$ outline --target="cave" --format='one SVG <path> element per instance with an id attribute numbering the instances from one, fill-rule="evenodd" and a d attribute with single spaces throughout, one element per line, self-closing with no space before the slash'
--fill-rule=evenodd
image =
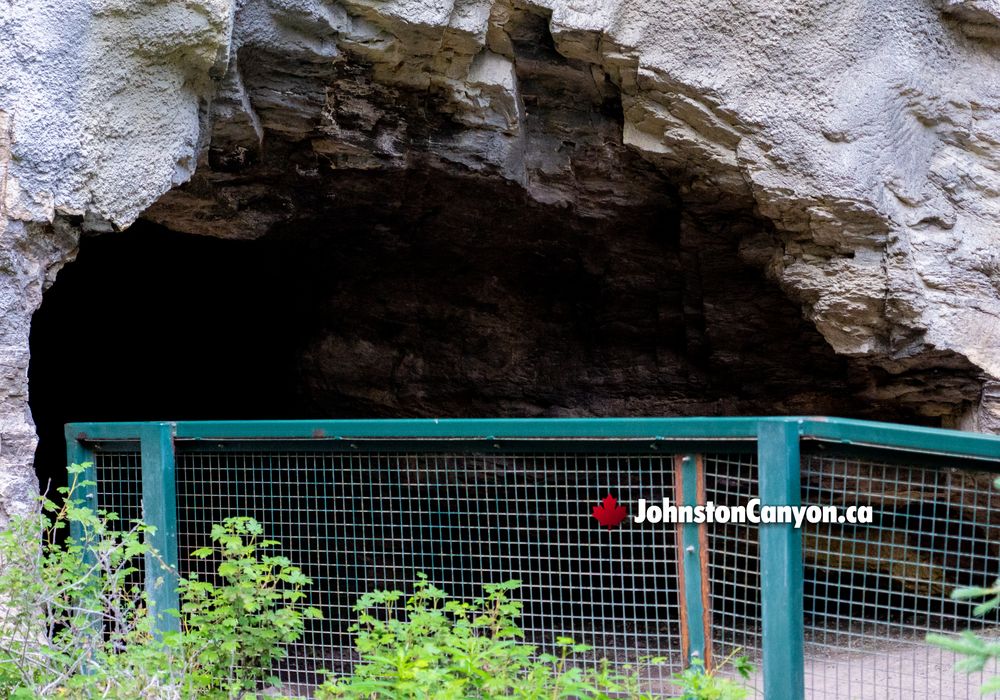
<path id="1" fill-rule="evenodd" d="M 31 321 L 29 402 L 40 440 L 35 468 L 43 482 L 61 473 L 61 424 L 73 420 L 389 417 L 631 416 L 822 414 L 953 425 L 982 395 L 983 372 L 966 357 L 928 339 L 921 323 L 887 326 L 877 318 L 891 312 L 884 265 L 871 264 L 885 246 L 882 223 L 853 218 L 852 239 L 783 230 L 724 152 L 738 140 L 718 116 L 689 144 L 658 108 L 639 99 L 626 79 L 628 62 L 597 65 L 572 35 L 555 37 L 549 13 L 517 3 L 494 8 L 484 46 L 457 41 L 443 67 L 422 52 L 422 35 L 399 31 L 419 57 L 402 64 L 387 34 L 359 22 L 330 44 L 276 44 L 265 34 L 242 34 L 211 104 L 196 159 L 177 164 L 187 174 L 151 202 L 127 228 L 89 217 L 60 223 L 82 229 L 77 257 L 60 272 Z M 816 285 L 843 285 L 845 298 L 831 303 Z M 664 144 L 648 141 L 658 124 L 665 129 Z M 266 21 L 248 7 L 240 22 Z"/>
<path id="2" fill-rule="evenodd" d="M 598 210 L 537 200 L 520 185 L 454 169 L 416 168 L 393 172 L 325 169 L 319 183 L 299 174 L 311 162 L 297 145 L 275 138 L 250 167 L 271 169 L 275 186 L 255 196 L 247 208 L 292 214 L 257 230 L 232 225 L 196 232 L 161 208 L 124 231 L 84 235 L 76 259 L 61 270 L 31 322 L 30 405 L 40 439 L 34 464 L 43 487 L 65 483 L 64 423 L 75 421 L 448 417 L 658 416 L 824 414 L 929 422 L 904 403 L 873 400 L 871 369 L 835 353 L 794 301 L 745 253 L 747 235 L 768 226 L 744 208 L 705 217 L 688 207 L 672 181 L 639 159 L 621 152 L 618 197 Z M 525 614 L 528 629 L 547 629 L 563 619 L 612 620 L 624 610 L 637 620 L 643 613 L 669 619 L 678 604 L 673 563 L 658 568 L 637 553 L 654 550 L 660 535 L 651 530 L 630 536 L 636 560 L 603 573 L 591 589 L 575 590 L 572 570 L 527 573 L 524 593 L 542 599 L 551 587 L 568 593 Z M 501 545 L 485 545 L 459 567 L 435 569 L 434 527 L 413 534 L 428 550 L 419 555 L 424 569 L 458 595 L 477 596 L 478 575 L 500 556 Z M 393 559 L 334 566 L 318 551 L 299 562 L 315 580 L 369 582 L 408 570 Z M 757 619 L 756 578 L 717 583 L 715 615 L 721 620 Z M 556 542 L 517 551 L 513 556 L 573 562 L 575 551 Z M 207 483 L 265 483 L 262 473 L 237 469 L 197 475 Z M 612 601 L 613 581 L 625 574 L 637 589 L 655 579 L 657 592 Z M 311 482 L 300 491 L 287 484 L 273 486 L 279 500 L 288 488 L 322 510 L 324 488 Z M 279 518 L 273 534 L 288 543 L 302 540 L 304 524 Z M 357 475 L 353 483 L 410 493 L 376 471 Z M 178 520 L 192 523 L 211 509 L 189 495 Z M 290 665 L 286 680 L 316 684 L 314 671 Z M 308 636 L 308 644 L 350 647 L 348 637 Z M 612 547 L 590 533 L 601 561 L 616 562 Z M 755 555 L 748 537 L 739 551 L 721 553 L 741 563 Z M 462 522 L 441 522 L 484 539 L 490 534 Z M 364 503 L 372 489 L 356 486 L 348 500 Z M 196 535 L 181 532 L 181 549 L 197 545 Z M 819 586 L 807 596 L 807 607 L 826 595 Z M 865 575 L 860 585 L 875 588 L 875 573 Z M 456 477 L 470 489 L 478 474 Z M 264 522 L 274 513 L 250 513 Z"/>
<path id="3" fill-rule="evenodd" d="M 62 425 L 70 421 L 399 417 L 481 417 L 733 415 L 816 413 L 920 419 L 865 398 L 866 376 L 833 351 L 783 292 L 739 256 L 741 223 L 716 226 L 710 234 L 681 222 L 686 215 L 667 182 L 657 182 L 610 216 L 596 217 L 535 202 L 517 185 L 463 175 L 406 171 L 401 173 L 329 174 L 324 183 L 339 195 L 306 208 L 313 213 L 254 237 L 228 239 L 177 232 L 145 220 L 122 232 L 83 237 L 77 259 L 62 270 L 32 322 L 29 396 L 40 439 L 36 464 L 41 483 L 60 483 L 65 458 Z"/>

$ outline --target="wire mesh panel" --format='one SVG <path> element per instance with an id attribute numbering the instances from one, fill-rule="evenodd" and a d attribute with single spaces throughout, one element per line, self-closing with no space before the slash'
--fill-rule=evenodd
<path id="1" fill-rule="evenodd" d="M 95 498 L 94 508 L 109 513 L 108 529 L 114 532 L 127 532 L 138 526 L 135 522 L 143 519 L 142 504 L 142 464 L 138 445 L 96 450 L 93 458 L 96 487 L 93 491 Z M 134 557 L 128 565 L 134 569 L 126 579 L 132 591 L 138 594 L 142 591 L 145 579 L 145 562 L 143 557 Z M 103 621 L 105 632 L 110 633 L 116 625 L 113 615 Z M 74 495 L 78 497 L 90 489 L 81 489 L 80 493 Z"/>
<path id="2" fill-rule="evenodd" d="M 803 505 L 873 506 L 873 524 L 842 523 L 807 525 L 803 528 L 806 660 L 806 698 L 906 699 L 977 698 L 982 677 L 954 672 L 955 656 L 924 642 L 925 633 L 981 627 L 985 622 L 970 613 L 975 604 L 951 602 L 949 594 L 957 586 L 990 585 L 997 577 L 1000 512 L 991 484 L 994 476 L 937 467 L 901 466 L 830 454 L 814 454 L 803 459 L 802 482 Z"/>
<path id="3" fill-rule="evenodd" d="M 277 670 L 289 689 L 304 689 L 320 680 L 318 671 L 348 672 L 355 660 L 348 627 L 354 619 L 353 604 L 360 595 L 374 589 L 409 589 L 418 571 L 456 597 L 470 598 L 481 594 L 483 584 L 518 578 L 524 610 L 521 622 L 528 638 L 539 645 L 550 644 L 560 635 L 593 645 L 590 661 L 605 658 L 617 663 L 638 663 L 646 656 L 666 656 L 666 665 L 641 667 L 653 691 L 668 691 L 668 676 L 681 668 L 678 620 L 675 540 L 672 528 L 640 527 L 601 528 L 590 511 L 610 491 L 622 504 L 673 495 L 673 458 L 659 455 L 516 454 L 284 451 L 256 447 L 247 451 L 177 451 L 178 536 L 182 574 L 209 573 L 212 563 L 190 558 L 191 550 L 205 545 L 210 524 L 235 515 L 256 517 L 282 549 L 313 581 L 309 603 L 320 608 L 325 619 L 311 622 L 304 638 Z"/>
<path id="4" fill-rule="evenodd" d="M 762 643 L 761 631 L 760 569 L 757 525 L 746 523 L 712 523 L 707 525 L 709 546 L 710 602 L 713 620 L 712 627 L 713 656 L 717 664 L 734 655 L 746 656 L 759 671 L 748 683 L 752 697 L 761 697 L 762 688 L 760 672 Z M 743 506 L 758 495 L 758 474 L 756 454 L 723 454 L 705 456 L 706 500 L 724 506 Z"/>
<path id="5" fill-rule="evenodd" d="M 121 527 L 130 527 L 129 522 L 142 518 L 141 494 L 142 490 L 142 468 L 140 455 L 137 444 L 134 449 L 108 450 L 97 450 L 94 455 L 94 463 L 97 487 L 96 492 L 96 508 L 117 513 Z"/>

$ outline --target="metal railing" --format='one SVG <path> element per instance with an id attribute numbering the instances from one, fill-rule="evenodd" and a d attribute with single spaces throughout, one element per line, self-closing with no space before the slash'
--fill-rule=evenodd
<path id="1" fill-rule="evenodd" d="M 405 588 L 420 570 L 455 595 L 477 595 L 481 583 L 520 578 L 526 635 L 543 645 L 563 634 L 592 644 L 594 657 L 638 666 L 653 691 L 669 692 L 669 676 L 698 656 L 711 666 L 738 648 L 761 668 L 751 681 L 756 694 L 775 699 L 854 697 L 974 697 L 976 680 L 953 674 L 946 654 L 923 643 L 924 632 L 983 624 L 947 595 L 954 586 L 996 580 L 1000 558 L 1000 503 L 982 474 L 1000 471 L 1000 438 L 951 431 L 840 419 L 783 418 L 553 419 L 103 423 L 67 424 L 69 461 L 88 464 L 89 502 L 156 526 L 150 540 L 160 556 L 147 558 L 143 569 L 154 610 L 177 608 L 176 576 L 212 573 L 188 553 L 205 544 L 210 525 L 232 515 L 254 516 L 313 581 L 309 603 L 323 610 L 277 671 L 289 687 L 308 691 L 324 670 L 348 672 L 355 658 L 347 630 L 356 596 L 374 588 Z M 626 523 L 613 530 L 601 527 L 590 512 L 608 492 L 631 509 L 638 500 L 740 505 L 757 496 L 764 505 L 872 505 L 877 517 L 872 525 L 705 524 L 661 525 Z M 650 655 L 667 659 L 660 665 L 642 665 Z M 177 625 L 175 617 L 159 616 L 161 626 Z"/>

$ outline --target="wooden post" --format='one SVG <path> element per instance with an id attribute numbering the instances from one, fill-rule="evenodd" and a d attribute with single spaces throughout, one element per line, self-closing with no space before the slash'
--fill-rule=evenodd
<path id="1" fill-rule="evenodd" d="M 712 669 L 711 613 L 709 591 L 707 525 L 703 523 L 677 523 L 677 547 L 678 579 L 682 650 L 686 663 L 690 664 L 693 658 L 699 658 L 703 661 L 706 672 Z M 701 505 L 705 504 L 704 465 L 702 455 L 687 454 L 675 456 L 675 505 Z"/>

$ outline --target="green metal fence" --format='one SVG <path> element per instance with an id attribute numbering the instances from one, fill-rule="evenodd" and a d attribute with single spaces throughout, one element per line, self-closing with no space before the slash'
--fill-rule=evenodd
<path id="1" fill-rule="evenodd" d="M 356 659 L 347 630 L 357 596 L 373 588 L 406 587 L 420 570 L 455 595 L 474 596 L 483 582 L 522 579 L 525 631 L 542 646 L 562 634 L 592 644 L 592 659 L 637 664 L 650 655 L 665 657 L 667 663 L 640 667 L 651 690 L 670 693 L 669 675 L 699 656 L 711 666 L 738 648 L 762 669 L 751 681 L 755 695 L 774 699 L 976 697 L 977 678 L 954 674 L 948 654 L 922 642 L 926 631 L 957 630 L 985 623 L 947 595 L 957 585 L 992 583 L 1000 570 L 1000 501 L 990 488 L 992 471 L 1000 471 L 1000 439 L 952 431 L 824 418 L 709 418 L 701 419 L 562 419 L 109 423 L 71 424 L 65 428 L 71 462 L 90 462 L 91 503 L 156 526 L 152 543 L 162 556 L 146 560 L 143 572 L 156 609 L 176 608 L 176 576 L 211 572 L 189 552 L 205 544 L 210 524 L 232 515 L 255 516 L 314 582 L 309 603 L 323 610 L 276 671 L 290 690 L 307 693 L 324 671 L 348 672 Z M 625 523 L 604 529 L 590 513 L 608 492 L 634 512 L 637 501 L 743 505 L 754 497 L 769 505 L 871 505 L 876 516 L 871 525 L 714 523 L 677 525 Z"/>

